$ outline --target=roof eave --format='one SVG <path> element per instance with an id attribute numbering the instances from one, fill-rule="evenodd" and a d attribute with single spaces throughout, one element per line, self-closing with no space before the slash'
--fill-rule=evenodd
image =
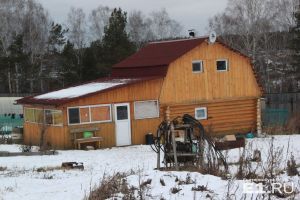
<path id="1" fill-rule="evenodd" d="M 17 104 L 23 104 L 21 105 L 27 104 L 44 105 L 61 106 L 67 103 L 69 103 L 77 100 L 83 98 L 89 97 L 94 95 L 103 93 L 109 91 L 135 84 L 143 81 L 154 80 L 163 78 L 165 77 L 159 76 L 155 77 L 149 77 L 141 79 L 133 80 L 133 81 L 126 84 L 118 85 L 114 86 L 110 88 L 104 89 L 103 90 L 90 93 L 80 96 L 72 98 L 56 99 L 37 99 L 33 98 L 36 96 L 26 97 L 17 101 Z"/>

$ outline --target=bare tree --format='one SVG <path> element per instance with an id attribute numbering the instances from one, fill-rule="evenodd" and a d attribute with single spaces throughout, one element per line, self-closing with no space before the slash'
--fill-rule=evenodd
<path id="1" fill-rule="evenodd" d="M 299 3 L 299 0 L 273 0 L 271 4 L 271 10 L 274 10 L 275 14 L 274 22 L 277 27 L 278 30 L 283 31 L 289 30 L 289 29 L 295 25 L 295 19 L 294 14 L 296 10 Z"/>
<path id="2" fill-rule="evenodd" d="M 24 47 L 24 51 L 29 54 L 29 58 L 30 64 L 29 75 L 30 73 L 31 77 L 27 77 L 30 83 L 30 92 L 32 93 L 34 90 L 34 82 L 37 78 L 37 74 L 39 77 L 43 73 L 42 60 L 45 53 L 47 49 L 47 45 L 48 37 L 50 26 L 50 22 L 48 14 L 44 9 L 41 4 L 37 4 L 34 0 L 28 0 L 25 9 L 26 11 L 23 22 Z M 42 79 L 38 79 L 40 82 L 42 88 Z"/>
<path id="3" fill-rule="evenodd" d="M 166 9 L 162 9 L 159 11 L 155 11 L 151 13 L 151 30 L 153 31 L 155 39 L 162 39 L 178 37 L 181 35 L 182 27 L 178 22 L 170 18 L 169 14 L 167 13 Z"/>
<path id="4" fill-rule="evenodd" d="M 9 54 L 9 49 L 15 38 L 21 31 L 22 33 L 22 21 L 24 14 L 24 9 L 25 3 L 24 1 L 16 0 L 0 0 L 0 19 L 1 17 L 0 24 L 0 44 L 1 52 L 3 57 L 8 57 L 10 53 Z M 13 89 L 12 82 L 16 74 L 14 71 L 14 66 L 8 66 L 6 70 L 9 92 L 12 93 Z M 17 78 L 14 80 L 18 80 Z"/>
<path id="5" fill-rule="evenodd" d="M 133 11 L 129 14 L 128 18 L 127 31 L 132 42 L 133 41 L 135 43 L 138 48 L 139 48 L 146 42 L 154 39 L 154 35 L 152 30 L 151 29 L 152 20 L 143 15 L 141 11 Z"/>
<path id="6" fill-rule="evenodd" d="M 82 79 L 82 60 L 84 52 L 84 48 L 86 45 L 87 41 L 86 40 L 87 36 L 86 38 L 87 30 L 86 32 L 87 27 L 86 20 L 86 16 L 84 12 L 81 8 L 77 8 L 72 7 L 68 15 L 68 25 L 67 25 L 69 30 L 68 35 L 68 37 L 70 41 L 74 46 L 76 50 L 76 55 L 78 71 L 78 75 L 80 80 Z"/>
<path id="7" fill-rule="evenodd" d="M 218 34 L 225 35 L 231 35 L 235 36 L 237 35 L 241 38 L 237 44 L 236 37 L 226 37 L 227 42 L 242 50 L 247 54 L 255 57 L 258 48 L 258 44 L 262 38 L 261 35 L 263 33 L 272 31 L 272 23 L 271 25 L 273 15 L 269 8 L 269 4 L 268 0 L 229 0 L 229 2 L 225 12 L 215 16 L 214 18 L 210 19 L 209 26 L 211 30 L 216 30 Z"/>
<path id="8" fill-rule="evenodd" d="M 35 67 L 39 66 L 41 55 L 43 55 L 45 48 L 49 26 L 48 21 L 49 18 L 47 13 L 41 5 L 32 0 L 0 0 L 0 41 L 2 49 L 1 50 L 5 57 L 9 57 L 9 49 L 12 44 L 14 40 L 17 36 L 22 35 L 23 41 L 23 47 L 24 53 L 29 54 L 31 68 L 26 70 L 28 70 L 32 76 L 30 80 L 31 84 L 30 91 L 33 92 L 33 82 L 36 78 L 36 73 L 33 73 Z M 14 92 L 19 93 L 20 77 L 20 71 L 21 71 L 19 63 L 15 62 L 14 66 L 8 67 L 7 73 L 7 77 L 9 88 L 9 92 L 13 92 L 12 79 L 16 80 L 15 81 L 15 88 Z"/>
<path id="9" fill-rule="evenodd" d="M 224 12 L 211 18 L 209 22 L 209 29 L 214 30 L 231 46 L 250 56 L 254 63 L 256 69 L 263 78 L 263 83 L 266 91 L 271 92 L 271 88 L 279 88 L 279 92 L 291 81 L 292 77 L 287 77 L 288 72 L 286 71 L 290 70 L 287 48 L 287 44 L 289 43 L 289 29 L 294 24 L 293 11 L 295 8 L 296 0 L 229 0 L 228 5 Z M 273 80 L 270 79 L 271 76 Z"/>
<path id="10" fill-rule="evenodd" d="M 79 49 L 83 48 L 86 44 L 86 36 L 87 30 L 86 32 L 87 27 L 86 20 L 86 16 L 84 12 L 81 8 L 76 8 L 72 7 L 68 13 L 67 26 L 69 30 L 68 35 L 68 37 L 71 43 L 73 43 L 75 48 L 78 49 Z"/>
<path id="11" fill-rule="evenodd" d="M 101 40 L 103 36 L 104 32 L 104 27 L 108 24 L 110 15 L 112 11 L 113 10 L 108 7 L 100 6 L 99 5 L 96 9 L 92 10 L 89 16 L 89 27 L 92 41 L 97 40 Z"/>
<path id="12" fill-rule="evenodd" d="M 293 13 L 296 0 L 229 0 L 228 5 L 224 12 L 215 16 L 209 20 L 209 29 L 217 31 L 220 35 L 224 36 L 228 43 L 241 50 L 245 53 L 252 56 L 255 61 L 256 52 L 260 49 L 269 49 L 273 48 L 272 43 L 277 35 L 270 35 L 269 33 L 280 31 L 288 31 L 290 27 L 294 24 Z M 236 42 L 237 37 L 228 37 L 229 35 L 234 36 L 238 35 L 240 38 L 239 42 Z"/>

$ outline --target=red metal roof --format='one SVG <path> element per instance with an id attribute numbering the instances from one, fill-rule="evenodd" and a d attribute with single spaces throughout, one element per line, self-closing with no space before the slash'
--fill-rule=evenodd
<path id="1" fill-rule="evenodd" d="M 17 101 L 17 103 L 22 104 L 34 104 L 55 105 L 59 105 L 84 97 L 93 95 L 98 93 L 103 92 L 128 85 L 147 80 L 162 78 L 166 76 L 169 64 L 178 58 L 199 45 L 208 39 L 206 36 L 202 38 L 198 38 L 175 40 L 156 42 L 150 43 L 136 53 L 124 60 L 117 64 L 113 66 L 111 78 L 106 78 L 98 79 L 89 83 L 104 83 L 120 81 L 120 79 L 129 78 L 128 81 L 118 85 L 113 85 L 110 87 L 81 95 L 75 97 L 63 98 L 37 98 L 37 96 L 26 97 Z M 247 56 L 223 43 L 217 39 L 217 42 L 223 45 L 231 50 L 236 52 L 248 58 Z M 57 92 L 63 93 L 67 89 L 58 90 Z M 84 87 L 84 84 L 77 86 L 80 87 Z M 46 96 L 52 92 L 45 94 Z"/>
<path id="2" fill-rule="evenodd" d="M 164 65 L 166 66 L 156 66 L 136 67 L 132 67 L 124 68 L 126 67 L 120 68 L 116 68 L 112 70 L 112 77 L 130 77 L 128 78 L 135 77 L 141 77 L 154 76 L 158 76 L 165 77 L 167 73 L 168 67 L 168 65 Z"/>
<path id="3" fill-rule="evenodd" d="M 168 66 L 171 62 L 175 60 L 187 52 L 199 45 L 207 39 L 207 37 L 203 38 L 196 38 L 188 39 L 174 40 L 158 42 L 154 42 L 150 43 L 136 53 L 124 60 L 117 64 L 113 66 L 113 69 L 120 68 L 132 68 L 143 67 L 164 66 Z"/>

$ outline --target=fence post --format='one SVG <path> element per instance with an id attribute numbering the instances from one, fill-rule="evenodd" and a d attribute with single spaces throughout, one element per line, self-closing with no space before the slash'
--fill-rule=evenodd
<path id="1" fill-rule="evenodd" d="M 257 101 L 257 133 L 259 137 L 262 136 L 262 126 L 261 111 L 261 98 L 258 98 Z"/>

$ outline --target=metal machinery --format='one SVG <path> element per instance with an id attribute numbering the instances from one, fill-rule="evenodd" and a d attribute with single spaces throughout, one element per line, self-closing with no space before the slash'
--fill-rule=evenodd
<path id="1" fill-rule="evenodd" d="M 160 169 L 160 155 L 162 151 L 164 154 L 163 159 L 166 167 L 171 166 L 175 166 L 175 170 L 179 170 L 179 166 L 186 165 L 195 165 L 201 167 L 206 163 L 211 161 L 212 159 L 222 163 L 227 170 L 227 164 L 224 157 L 220 151 L 216 149 L 214 141 L 207 135 L 205 134 L 205 130 L 200 122 L 191 116 L 186 114 L 181 117 L 178 117 L 170 121 L 166 120 L 161 123 L 158 128 L 157 133 L 154 144 L 153 143 L 152 148 L 157 154 L 157 168 Z M 207 157 L 208 153 L 209 152 L 210 157 L 208 160 Z"/>

